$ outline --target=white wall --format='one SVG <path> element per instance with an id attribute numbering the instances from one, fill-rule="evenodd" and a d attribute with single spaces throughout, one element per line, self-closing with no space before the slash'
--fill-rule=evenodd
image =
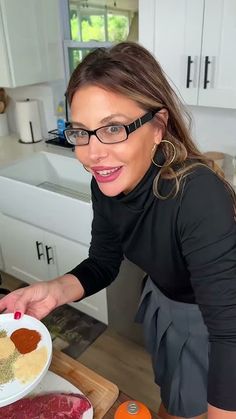
<path id="1" fill-rule="evenodd" d="M 229 154 L 236 154 L 236 110 L 232 109 L 226 109 L 192 106 L 187 108 L 190 112 L 193 120 L 193 136 L 202 151 L 222 151 Z M 11 99 L 11 104 L 8 110 L 8 119 L 11 132 L 17 132 L 15 120 L 15 100 L 30 98 L 39 100 L 40 108 L 40 113 L 43 133 L 45 138 L 47 137 L 47 131 L 56 128 L 56 107 L 58 103 L 63 97 L 66 88 L 64 81 L 52 83 L 30 86 L 6 90 Z"/>
<path id="2" fill-rule="evenodd" d="M 221 151 L 230 154 L 236 155 L 236 110 L 195 106 L 188 107 L 193 119 L 193 136 L 199 147 L 203 151 Z"/>
<path id="3" fill-rule="evenodd" d="M 47 83 L 29 86 L 19 87 L 18 88 L 6 89 L 7 93 L 10 98 L 10 102 L 7 110 L 7 114 L 9 127 L 10 132 L 17 133 L 17 126 L 15 110 L 15 103 L 17 100 L 34 99 L 38 100 L 40 115 L 42 133 L 44 138 L 48 138 L 48 131 L 56 128 L 56 109 L 58 104 L 60 100 L 64 100 L 64 93 L 66 88 L 64 80 L 60 80 L 52 83 Z"/>

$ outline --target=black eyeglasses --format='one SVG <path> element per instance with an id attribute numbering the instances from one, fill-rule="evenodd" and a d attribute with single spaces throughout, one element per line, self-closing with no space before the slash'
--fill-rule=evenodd
<path id="1" fill-rule="evenodd" d="M 88 130 L 80 128 L 68 128 L 64 130 L 64 134 L 67 141 L 75 146 L 81 146 L 88 145 L 90 140 L 91 135 L 95 135 L 99 141 L 105 144 L 113 144 L 122 142 L 126 140 L 130 134 L 146 123 L 152 120 L 156 113 L 160 111 L 162 108 L 154 111 L 150 111 L 140 118 L 136 119 L 135 121 L 128 125 L 111 125 L 100 127 L 95 130 Z"/>

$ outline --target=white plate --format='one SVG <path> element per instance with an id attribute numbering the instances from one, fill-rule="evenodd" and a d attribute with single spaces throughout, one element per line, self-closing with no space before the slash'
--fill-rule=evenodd
<path id="1" fill-rule="evenodd" d="M 39 384 L 34 390 L 33 392 L 34 396 L 36 394 L 59 391 L 60 392 L 78 393 L 83 395 L 86 397 L 80 390 L 68 381 L 56 374 L 50 371 L 48 371 L 42 380 Z M 84 413 L 83 418 L 84 419 L 92 419 L 93 417 L 93 409 L 92 407 Z"/>
<path id="2" fill-rule="evenodd" d="M 27 315 L 23 315 L 21 319 L 15 321 L 12 313 L 10 314 L 4 314 L 0 315 L 0 330 L 4 329 L 7 333 L 7 336 L 10 336 L 12 332 L 20 328 L 26 328 L 36 330 L 40 333 L 41 339 L 38 344 L 37 348 L 44 346 L 46 346 L 48 354 L 47 360 L 44 367 L 39 374 L 34 380 L 24 384 L 17 380 L 16 379 L 8 383 L 0 385 L 0 407 L 2 407 L 12 403 L 20 399 L 25 396 L 33 390 L 39 383 L 42 379 L 46 373 L 49 367 L 51 362 L 52 352 L 52 343 L 50 334 L 48 330 L 43 323 L 36 319 L 32 317 Z"/>

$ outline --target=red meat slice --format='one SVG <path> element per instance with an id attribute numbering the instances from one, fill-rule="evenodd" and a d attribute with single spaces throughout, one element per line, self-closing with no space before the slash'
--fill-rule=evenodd
<path id="1" fill-rule="evenodd" d="M 0 418 L 3 419 L 70 419 L 83 419 L 83 415 L 91 406 L 91 405 L 88 399 L 82 395 L 78 394 L 56 393 L 50 393 L 36 396 L 32 398 L 24 398 L 0 409 Z"/>

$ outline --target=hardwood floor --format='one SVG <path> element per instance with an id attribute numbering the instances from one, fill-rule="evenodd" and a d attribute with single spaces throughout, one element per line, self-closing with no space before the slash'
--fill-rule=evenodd
<path id="1" fill-rule="evenodd" d="M 142 347 L 119 335 L 109 328 L 101 335 L 97 339 L 78 359 L 82 363 L 111 381 L 118 385 L 119 388 L 133 399 L 139 400 L 151 408 L 155 412 L 157 412 L 160 404 L 160 398 L 159 389 L 154 382 L 151 363 L 149 355 Z"/>

